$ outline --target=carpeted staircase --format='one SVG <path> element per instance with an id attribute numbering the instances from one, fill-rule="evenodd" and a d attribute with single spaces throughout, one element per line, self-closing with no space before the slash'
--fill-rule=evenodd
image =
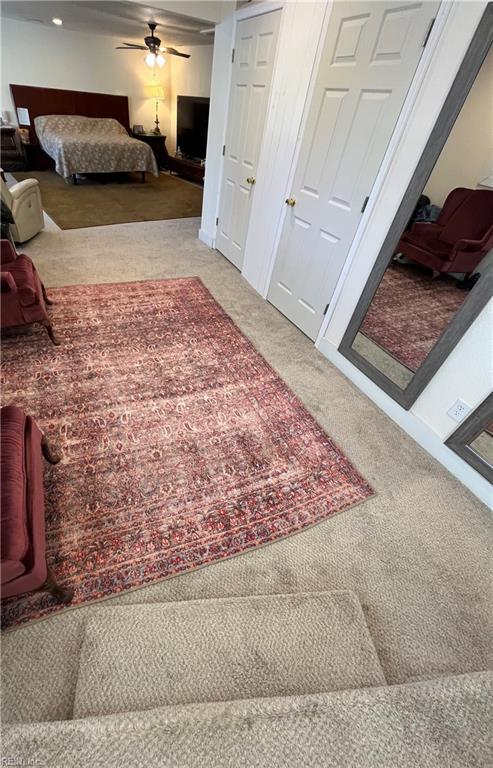
<path id="1" fill-rule="evenodd" d="M 119 606 L 101 606 L 88 620 L 81 649 L 72 720 L 4 726 L 2 757 L 49 766 L 68 768 L 90 764 L 119 767 L 154 766 L 217 768 L 345 768 L 485 768 L 493 763 L 491 732 L 493 674 L 484 672 L 388 687 L 357 596 L 348 590 Z"/>
<path id="2" fill-rule="evenodd" d="M 305 694 L 378 685 L 384 685 L 386 681 L 357 597 L 351 592 L 311 593 L 257 596 L 241 598 L 140 605 L 130 614 L 126 607 L 106 608 L 89 620 L 83 644 L 73 714 L 76 718 L 148 709 L 159 706 Z"/>

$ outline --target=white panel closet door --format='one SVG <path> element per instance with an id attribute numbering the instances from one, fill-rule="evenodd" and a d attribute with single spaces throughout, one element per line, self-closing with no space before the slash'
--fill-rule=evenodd
<path id="1" fill-rule="evenodd" d="M 422 52 L 424 43 L 439 2 L 355 2 L 338 0 L 333 7 L 293 182 L 292 197 L 296 204 L 287 210 L 267 299 L 311 338 L 315 339 L 361 218 L 365 199 L 370 193 Z"/>
<path id="2" fill-rule="evenodd" d="M 244 250 L 257 167 L 270 89 L 281 11 L 274 11 L 238 22 L 237 27 L 229 106 L 229 116 L 227 130 L 218 226 L 215 245 L 218 250 L 241 270 L 243 264 Z"/>

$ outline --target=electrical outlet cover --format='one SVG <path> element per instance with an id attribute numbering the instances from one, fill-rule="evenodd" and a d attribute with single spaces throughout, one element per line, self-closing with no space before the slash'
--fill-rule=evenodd
<path id="1" fill-rule="evenodd" d="M 447 412 L 448 415 L 457 422 L 461 422 L 469 413 L 471 410 L 471 406 L 470 406 L 462 400 L 458 399 L 454 404 Z"/>

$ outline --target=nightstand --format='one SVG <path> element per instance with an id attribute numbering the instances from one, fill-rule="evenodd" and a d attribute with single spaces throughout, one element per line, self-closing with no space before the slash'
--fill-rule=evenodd
<path id="1" fill-rule="evenodd" d="M 155 156 L 159 169 L 168 169 L 168 159 L 169 157 L 165 142 L 166 142 L 166 136 L 160 134 L 148 133 L 141 134 L 132 132 L 131 137 L 144 142 L 150 146 Z"/>
<path id="2" fill-rule="evenodd" d="M 16 126 L 2 125 L 0 128 L 0 147 L 2 163 L 2 167 L 4 171 L 14 171 L 25 170 L 26 166 L 25 153 L 18 134 Z"/>

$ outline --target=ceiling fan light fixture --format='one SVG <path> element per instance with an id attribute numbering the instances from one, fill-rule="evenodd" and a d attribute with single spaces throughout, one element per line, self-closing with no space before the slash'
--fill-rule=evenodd
<path id="1" fill-rule="evenodd" d="M 190 54 L 183 53 L 170 46 L 161 46 L 161 39 L 153 34 L 157 24 L 151 20 L 148 24 L 151 34 L 144 37 L 144 45 L 138 44 L 134 42 L 124 42 L 115 48 L 119 50 L 133 50 L 146 51 L 144 61 L 149 68 L 153 68 L 157 67 L 161 68 L 166 64 L 166 59 L 163 54 L 181 57 L 189 60 Z"/>
<path id="2" fill-rule="evenodd" d="M 156 64 L 156 55 L 154 52 L 150 52 L 146 55 L 145 59 L 145 63 L 151 68 L 153 68 Z"/>

